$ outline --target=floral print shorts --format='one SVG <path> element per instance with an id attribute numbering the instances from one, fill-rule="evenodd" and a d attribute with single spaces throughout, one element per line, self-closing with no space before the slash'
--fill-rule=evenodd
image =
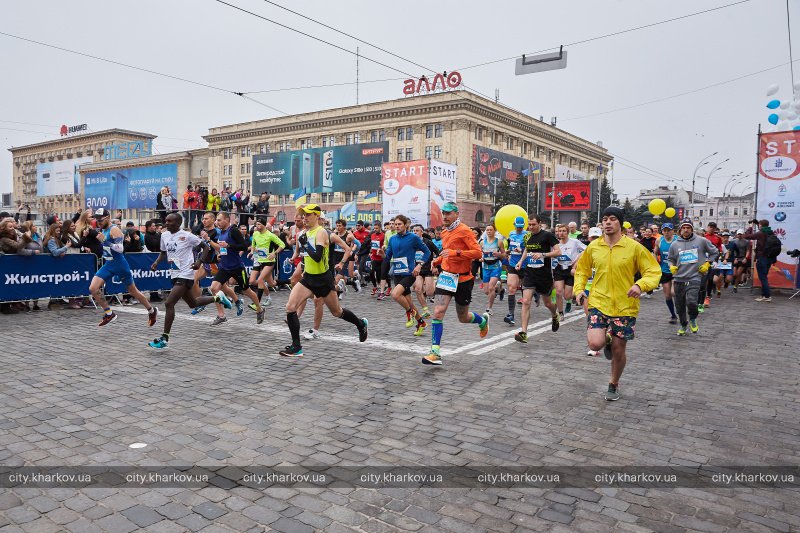
<path id="1" fill-rule="evenodd" d="M 636 318 L 630 316 L 614 317 L 610 317 L 604 314 L 600 311 L 594 308 L 590 308 L 587 319 L 588 323 L 588 329 L 607 329 L 611 335 L 627 341 L 634 339 Z"/>

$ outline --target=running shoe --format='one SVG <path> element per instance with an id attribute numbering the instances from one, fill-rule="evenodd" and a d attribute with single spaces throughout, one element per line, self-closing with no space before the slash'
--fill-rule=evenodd
<path id="1" fill-rule="evenodd" d="M 158 310 L 156 307 L 152 307 L 152 308 L 148 313 L 148 327 L 152 327 L 156 322 L 157 318 Z"/>
<path id="2" fill-rule="evenodd" d="M 507 314 L 504 318 L 504 322 L 514 327 L 515 323 L 513 315 L 509 314 Z"/>
<path id="3" fill-rule="evenodd" d="M 385 296 L 386 297 L 390 296 L 391 292 L 391 289 L 388 287 L 387 287 L 384 292 Z"/>
<path id="4" fill-rule="evenodd" d="M 386 296 L 383 292 L 380 292 L 377 298 L 378 301 L 382 301 L 385 300 Z"/>
<path id="5" fill-rule="evenodd" d="M 733 287 L 732 288 L 734 293 L 738 293 L 738 289 L 737 285 L 733 285 Z"/>
<path id="6" fill-rule="evenodd" d="M 611 335 L 607 333 L 606 336 L 606 342 L 604 346 L 604 355 L 607 360 L 612 360 L 613 356 L 611 347 L 612 343 L 612 340 Z"/>
<path id="7" fill-rule="evenodd" d="M 560 318 L 558 314 L 556 314 L 556 315 L 552 317 L 552 321 L 551 328 L 553 332 L 557 332 L 559 330 L 560 324 Z"/>
<path id="8" fill-rule="evenodd" d="M 697 323 L 696 319 L 690 319 L 689 324 L 690 329 L 693 333 L 697 333 L 699 331 L 699 327 Z"/>
<path id="9" fill-rule="evenodd" d="M 261 305 L 267 307 L 265 306 L 269 306 L 273 303 L 272 302 L 271 296 L 268 296 L 262 303 Z"/>
<path id="10" fill-rule="evenodd" d="M 414 336 L 422 336 L 424 333 L 427 326 L 427 323 L 423 320 L 421 319 L 417 321 L 417 325 L 416 329 L 414 333 Z"/>
<path id="11" fill-rule="evenodd" d="M 354 282 L 355 291 L 357 292 L 357 293 L 361 291 L 361 283 L 359 279 L 355 279 Z"/>
<path id="12" fill-rule="evenodd" d="M 758 302 L 770 302 L 772 301 L 771 297 L 767 297 L 762 296 L 755 298 L 755 301 Z"/>
<path id="13" fill-rule="evenodd" d="M 345 292 L 345 288 L 346 286 L 344 280 L 342 279 L 337 282 L 337 286 L 338 292 L 342 293 Z"/>
<path id="14" fill-rule="evenodd" d="M 421 317 L 424 319 L 428 318 L 431 316 L 430 311 L 428 307 L 423 307 L 423 311 Z"/>
<path id="15" fill-rule="evenodd" d="M 200 306 L 193 309 L 192 308 L 191 315 L 196 315 L 200 313 L 205 310 L 206 306 Z"/>
<path id="16" fill-rule="evenodd" d="M 704 304 L 698 304 L 697 309 L 698 307 L 698 313 L 704 313 L 705 309 L 705 308 Z"/>
<path id="17" fill-rule="evenodd" d="M 248 309 L 249 308 L 252 310 L 257 312 L 258 307 L 257 307 L 255 303 L 252 303 L 248 305 Z"/>
<path id="18" fill-rule="evenodd" d="M 223 316 L 224 317 L 217 316 L 211 324 L 213 326 L 215 326 L 226 322 L 227 320 L 227 318 Z"/>
<path id="19" fill-rule="evenodd" d="M 279 355 L 285 357 L 302 357 L 303 355 L 302 347 L 293 345 L 289 345 L 279 352 Z"/>
<path id="20" fill-rule="evenodd" d="M 440 352 L 438 348 L 432 347 L 429 353 L 425 356 L 423 356 L 422 361 L 423 364 L 434 365 L 442 365 L 443 361 Z"/>
<path id="21" fill-rule="evenodd" d="M 368 335 L 368 319 L 366 318 L 362 318 L 363 327 L 359 329 L 359 341 L 364 343 L 367 339 Z"/>
<path id="22" fill-rule="evenodd" d="M 483 320 L 479 325 L 479 332 L 480 338 L 484 338 L 488 335 L 490 327 L 489 320 L 490 316 L 491 315 L 487 312 L 482 315 Z"/>
<path id="23" fill-rule="evenodd" d="M 244 305 L 241 299 L 237 299 L 235 303 L 236 309 L 236 314 L 237 316 L 241 316 L 243 314 L 244 310 Z"/>
<path id="24" fill-rule="evenodd" d="M 567 302 L 565 305 L 565 309 L 564 313 L 567 314 L 568 314 L 571 312 L 572 308 L 572 302 Z"/>
<path id="25" fill-rule="evenodd" d="M 405 322 L 405 327 L 408 328 L 412 327 L 415 324 L 415 320 L 411 313 L 411 311 L 406 311 L 407 319 L 406 324 Z"/>
<path id="26" fill-rule="evenodd" d="M 371 290 L 371 295 L 374 296 L 375 296 L 378 291 L 378 289 L 377 287 L 373 287 L 372 292 Z"/>
<path id="27" fill-rule="evenodd" d="M 687 332 L 686 328 L 687 327 L 682 325 L 678 330 L 677 333 L 678 336 L 685 336 Z"/>
<path id="28" fill-rule="evenodd" d="M 592 357 L 596 357 L 600 355 L 600 352 L 598 351 L 593 350 L 589 349 L 586 355 Z"/>
<path id="29" fill-rule="evenodd" d="M 225 309 L 230 309 L 234 306 L 233 305 L 231 301 L 224 293 L 220 292 L 215 296 L 215 300 L 219 303 L 222 304 Z"/>
<path id="30" fill-rule="evenodd" d="M 608 401 L 616 401 L 620 399 L 620 395 L 618 389 L 618 385 L 616 385 L 609 383 L 607 391 L 605 394 L 605 399 Z"/>
<path id="31" fill-rule="evenodd" d="M 111 314 L 104 314 L 103 318 L 99 324 L 98 323 L 98 327 L 107 325 L 108 324 L 116 320 L 117 319 L 117 315 L 116 314 L 112 312 Z"/>
<path id="32" fill-rule="evenodd" d="M 527 343 L 528 341 L 527 333 L 521 331 L 514 335 L 514 340 L 521 343 Z"/>
<path id="33" fill-rule="evenodd" d="M 716 292 L 717 297 L 720 298 L 721 296 L 721 292 L 722 291 L 718 290 Z"/>
<path id="34" fill-rule="evenodd" d="M 158 349 L 164 349 L 168 348 L 168 340 L 162 336 L 161 336 L 148 343 L 151 348 Z"/>
<path id="35" fill-rule="evenodd" d="M 303 339 L 310 340 L 318 339 L 322 336 L 321 335 L 318 330 L 311 329 L 307 332 L 303 334 Z"/>
<path id="36" fill-rule="evenodd" d="M 565 313 L 561 311 L 558 312 L 559 318 L 559 320 L 563 320 L 564 319 L 564 315 Z"/>
<path id="37" fill-rule="evenodd" d="M 499 300 L 502 301 L 503 301 L 506 291 L 504 287 L 499 293 Z"/>
<path id="38" fill-rule="evenodd" d="M 265 314 L 265 309 L 262 308 L 260 311 L 257 311 L 257 324 L 262 324 L 264 320 Z"/>
<path id="39" fill-rule="evenodd" d="M 710 307 L 711 305 L 711 299 L 708 295 L 704 300 L 703 305 L 706 307 Z"/>
<path id="40" fill-rule="evenodd" d="M 677 318 L 676 316 L 672 316 L 671 318 L 670 316 L 669 323 L 672 324 L 676 324 L 677 322 Z"/>
<path id="41" fill-rule="evenodd" d="M 538 293 L 534 293 L 535 306 L 538 307 L 540 306 L 540 297 Z"/>

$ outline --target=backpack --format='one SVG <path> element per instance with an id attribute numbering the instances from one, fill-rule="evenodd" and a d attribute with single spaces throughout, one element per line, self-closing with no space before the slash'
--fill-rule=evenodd
<path id="1" fill-rule="evenodd" d="M 769 259 L 775 261 L 781 253 L 782 244 L 780 240 L 774 233 L 769 233 L 766 238 L 764 249 L 764 256 Z"/>

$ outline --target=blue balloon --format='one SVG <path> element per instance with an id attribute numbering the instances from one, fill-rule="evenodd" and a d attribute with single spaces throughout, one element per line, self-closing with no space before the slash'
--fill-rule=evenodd
<path id="1" fill-rule="evenodd" d="M 776 114 L 771 114 L 768 116 L 768 120 L 771 124 L 776 125 L 779 121 L 779 116 Z"/>
<path id="2" fill-rule="evenodd" d="M 800 125 L 796 126 L 794 126 L 793 129 L 795 131 L 800 131 Z"/>
<path id="3" fill-rule="evenodd" d="M 770 109 L 777 109 L 781 104 L 780 100 L 775 99 L 767 103 L 766 107 Z"/>

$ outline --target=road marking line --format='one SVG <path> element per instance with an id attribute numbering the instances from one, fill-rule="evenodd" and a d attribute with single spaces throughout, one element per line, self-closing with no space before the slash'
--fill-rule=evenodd
<path id="1" fill-rule="evenodd" d="M 512 338 L 501 340 L 498 342 L 482 347 L 469 353 L 472 355 L 481 355 L 516 342 L 513 337 Z M 552 327 L 545 327 L 529 332 L 528 335 L 529 340 L 533 336 L 552 331 Z M 583 314 L 582 311 L 579 315 L 574 315 L 569 318 L 562 320 L 560 324 L 563 325 L 576 321 L 582 318 Z"/>
<path id="2" fill-rule="evenodd" d="M 512 337 L 520 330 L 512 329 L 511 330 L 495 335 L 477 342 L 472 343 L 455 348 L 452 352 L 448 350 L 448 353 L 459 353 L 477 348 L 479 349 L 487 345 L 491 345 L 502 339 L 509 337 Z M 528 327 L 535 328 L 551 324 L 551 318 L 549 318 L 532 324 Z M 577 316 L 584 316 L 582 309 L 571 312 L 571 313 L 564 316 L 565 319 Z"/>

